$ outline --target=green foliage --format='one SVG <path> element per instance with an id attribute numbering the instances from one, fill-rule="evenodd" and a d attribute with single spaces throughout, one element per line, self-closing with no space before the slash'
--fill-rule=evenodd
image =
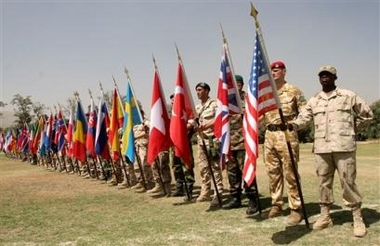
<path id="1" fill-rule="evenodd" d="M 25 98 L 19 94 L 17 94 L 13 96 L 13 98 L 10 103 L 16 107 L 14 116 L 18 119 L 15 120 L 17 127 L 21 127 L 24 123 L 28 123 L 27 124 L 31 122 L 32 118 L 31 112 L 33 108 L 33 103 L 30 96 L 25 97 Z"/>
<path id="2" fill-rule="evenodd" d="M 369 126 L 363 129 L 358 132 L 357 137 L 358 140 L 375 139 L 380 138 L 380 100 L 379 100 L 375 102 L 370 106 L 372 111 L 373 111 L 374 116 L 373 120 Z"/>

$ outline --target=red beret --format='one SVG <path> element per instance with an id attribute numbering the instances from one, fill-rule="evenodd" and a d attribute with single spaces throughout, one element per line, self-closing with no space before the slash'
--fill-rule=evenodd
<path id="1" fill-rule="evenodd" d="M 276 61 L 272 63 L 271 63 L 270 67 L 272 68 L 270 69 L 279 68 L 286 68 L 284 62 L 280 61 Z"/>

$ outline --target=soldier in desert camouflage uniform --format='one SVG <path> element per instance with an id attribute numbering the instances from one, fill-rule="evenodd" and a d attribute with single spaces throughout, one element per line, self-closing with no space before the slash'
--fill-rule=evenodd
<path id="1" fill-rule="evenodd" d="M 319 80 L 322 86 L 322 91 L 318 93 L 309 100 L 306 106 L 301 112 L 299 116 L 290 126 L 296 130 L 303 128 L 312 121 L 314 122 L 314 142 L 313 151 L 315 155 L 316 172 L 319 180 L 319 201 L 321 210 L 321 214 L 317 221 L 313 224 L 313 229 L 323 229 L 334 225 L 329 214 L 331 205 L 334 203 L 333 190 L 334 174 L 336 169 L 339 176 L 341 185 L 343 192 L 343 198 L 345 205 L 352 209 L 353 216 L 354 235 L 357 237 L 363 237 L 366 233 L 366 228 L 361 213 L 362 197 L 355 182 L 356 178 L 356 144 L 355 137 L 356 131 L 366 126 L 373 119 L 373 114 L 369 106 L 359 97 L 353 92 L 335 87 L 335 81 L 337 78 L 337 73 L 336 68 L 329 66 L 322 66 L 319 72 Z"/>
<path id="2" fill-rule="evenodd" d="M 301 203 L 296 181 L 295 175 L 299 175 L 297 170 L 293 170 L 291 159 L 287 146 L 284 132 L 282 132 L 281 121 L 278 110 L 270 110 L 260 120 L 266 125 L 264 148 L 264 157 L 268 175 L 269 175 L 269 185 L 270 195 L 272 200 L 271 204 L 272 206 L 268 214 L 268 219 L 282 215 L 284 180 L 287 189 L 289 205 L 291 211 L 290 215 L 286 218 L 287 224 L 297 224 L 302 220 L 301 207 Z M 286 69 L 285 64 L 281 61 L 276 61 L 271 64 L 272 74 L 276 83 L 279 99 L 282 106 L 283 114 L 286 121 L 294 120 L 298 116 L 300 109 L 307 103 L 301 91 L 297 87 L 288 84 L 285 80 Z M 299 162 L 299 145 L 298 136 L 296 130 L 289 132 L 289 140 L 295 161 Z"/>
<path id="3" fill-rule="evenodd" d="M 148 129 L 147 125 L 142 123 L 134 126 L 133 131 L 135 140 L 136 156 L 134 164 L 134 173 L 136 177 L 137 184 L 130 188 L 133 189 L 138 189 L 144 191 L 146 191 L 145 187 L 153 183 L 153 178 L 151 166 L 147 162 L 147 157 L 148 135 Z M 139 160 L 141 165 L 142 170 L 140 171 Z M 143 183 L 145 179 L 145 184 Z M 143 111 L 141 109 L 143 115 Z"/>
<path id="4" fill-rule="evenodd" d="M 218 149 L 216 145 L 217 144 L 213 129 L 217 104 L 216 100 L 209 97 L 210 88 L 207 83 L 201 82 L 195 86 L 198 98 L 202 101 L 196 107 L 196 111 L 199 117 L 198 123 L 196 127 L 198 142 L 198 155 L 200 174 L 202 182 L 200 195 L 195 201 L 200 202 L 211 200 L 211 185 L 212 179 L 207 156 L 209 157 L 213 171 L 218 191 L 223 192 L 222 174 L 219 162 Z M 205 152 L 203 143 L 206 145 L 207 153 Z"/>
<path id="5" fill-rule="evenodd" d="M 245 151 L 243 131 L 243 114 L 236 114 L 230 116 L 231 144 L 231 157 L 227 163 L 227 170 L 230 187 L 230 199 L 228 203 L 223 206 L 224 209 L 230 209 L 237 208 L 241 207 L 242 183 L 244 183 L 244 190 L 246 195 L 249 200 L 248 207 L 246 211 L 246 215 L 251 215 L 257 212 L 258 208 L 257 203 L 258 195 L 253 187 L 248 187 L 246 183 L 242 178 L 242 171 L 244 167 Z M 244 105 L 245 99 L 245 91 L 243 91 L 244 82 L 243 77 L 239 75 L 235 75 L 237 86 L 241 99 L 242 105 Z"/>

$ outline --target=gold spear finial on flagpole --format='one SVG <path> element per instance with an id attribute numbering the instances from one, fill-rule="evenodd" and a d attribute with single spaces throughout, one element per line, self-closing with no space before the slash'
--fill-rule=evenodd
<path id="1" fill-rule="evenodd" d="M 74 94 L 76 100 L 79 101 L 80 101 L 79 95 L 78 91 L 75 91 Z"/>
<path id="2" fill-rule="evenodd" d="M 129 71 L 125 66 L 124 68 L 124 72 L 126 75 L 128 80 L 131 81 L 129 73 Z"/>
<path id="3" fill-rule="evenodd" d="M 90 95 L 90 99 L 93 99 L 92 93 L 90 89 L 88 89 L 89 95 Z"/>
<path id="4" fill-rule="evenodd" d="M 99 85 L 101 92 L 102 96 L 104 96 L 104 92 L 103 87 L 101 81 L 99 81 Z"/>
<path id="5" fill-rule="evenodd" d="M 176 43 L 174 43 L 176 50 L 178 59 L 182 64 L 182 60 L 180 55 L 179 50 Z"/>
<path id="6" fill-rule="evenodd" d="M 152 53 L 152 56 L 154 64 L 155 69 L 157 72 L 158 69 L 156 61 L 154 56 Z"/>
<path id="7" fill-rule="evenodd" d="M 252 2 L 250 3 L 251 5 L 251 14 L 250 12 L 251 16 L 255 19 L 255 24 L 257 29 L 259 29 L 259 24 L 257 16 L 258 16 L 258 12 L 256 8 L 253 6 Z"/>
<path id="8" fill-rule="evenodd" d="M 227 41 L 227 40 L 225 36 L 223 28 L 221 22 L 220 25 L 221 31 L 222 33 L 223 43 L 225 43 L 226 45 Z"/>

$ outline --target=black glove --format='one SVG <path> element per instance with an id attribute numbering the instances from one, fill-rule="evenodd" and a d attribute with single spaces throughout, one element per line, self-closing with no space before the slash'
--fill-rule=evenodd
<path id="1" fill-rule="evenodd" d="M 288 130 L 291 131 L 293 131 L 294 130 L 293 125 L 294 124 L 289 123 L 291 124 L 286 125 L 288 126 Z"/>

